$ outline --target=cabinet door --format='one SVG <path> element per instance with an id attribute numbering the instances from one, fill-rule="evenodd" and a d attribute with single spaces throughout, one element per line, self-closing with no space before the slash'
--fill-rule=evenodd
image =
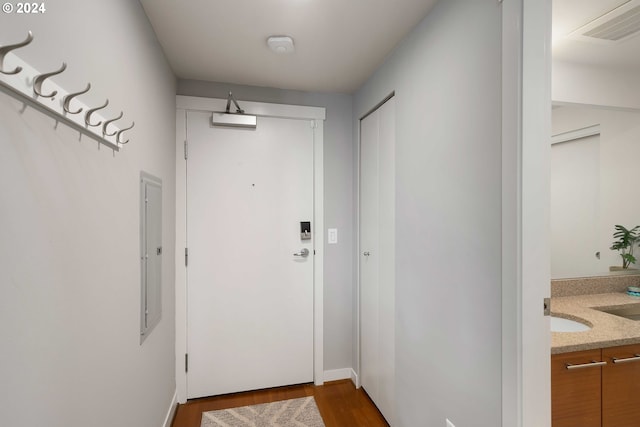
<path id="1" fill-rule="evenodd" d="M 603 427 L 619 427 L 640 426 L 640 357 L 636 356 L 640 353 L 640 344 L 602 349 L 603 360 L 609 362 L 602 370 L 602 411 Z"/>
<path id="2" fill-rule="evenodd" d="M 597 364 L 601 360 L 601 349 L 561 354 L 551 356 L 552 410 L 552 427 L 601 427 L 601 381 L 602 367 Z"/>

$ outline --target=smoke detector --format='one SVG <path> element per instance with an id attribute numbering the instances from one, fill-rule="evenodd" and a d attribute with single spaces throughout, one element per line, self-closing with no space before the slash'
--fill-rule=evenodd
<path id="1" fill-rule="evenodd" d="M 268 45 L 275 53 L 282 54 L 293 53 L 295 49 L 293 39 L 288 36 L 270 36 L 267 40 Z"/>
<path id="2" fill-rule="evenodd" d="M 637 35 L 640 31 L 640 0 L 630 0 L 607 13 L 593 20 L 569 34 L 569 37 L 573 39 L 592 42 L 600 44 L 611 44 L 621 42 Z"/>

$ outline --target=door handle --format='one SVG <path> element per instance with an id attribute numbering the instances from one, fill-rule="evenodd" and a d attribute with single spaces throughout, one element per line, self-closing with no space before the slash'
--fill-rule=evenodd
<path id="1" fill-rule="evenodd" d="M 309 250 L 306 248 L 304 248 L 300 250 L 300 252 L 292 254 L 295 256 L 300 257 L 301 257 L 305 258 L 309 256 Z"/>
<path id="2" fill-rule="evenodd" d="M 581 364 L 576 364 L 576 365 L 568 363 L 566 365 L 566 369 L 570 370 L 587 368 L 594 367 L 604 366 L 608 364 L 607 363 L 606 361 L 596 361 L 594 360 L 589 363 Z"/>
<path id="3" fill-rule="evenodd" d="M 370 257 L 370 253 L 371 252 L 367 251 L 363 253 L 363 255 L 368 257 L 369 255 Z"/>
<path id="4" fill-rule="evenodd" d="M 613 363 L 616 364 L 633 362 L 640 361 L 640 354 L 635 354 L 634 357 L 626 358 L 617 358 L 613 357 L 612 360 Z"/>

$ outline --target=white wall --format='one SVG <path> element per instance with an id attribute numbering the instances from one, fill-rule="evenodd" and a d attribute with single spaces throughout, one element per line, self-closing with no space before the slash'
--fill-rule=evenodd
<path id="1" fill-rule="evenodd" d="M 552 100 L 558 102 L 562 102 L 625 108 L 633 108 L 640 109 L 640 76 L 636 70 L 627 70 L 613 69 L 576 64 L 560 61 L 553 61 L 552 76 Z"/>
<path id="2" fill-rule="evenodd" d="M 324 371 L 352 368 L 352 344 L 354 340 L 352 332 L 353 270 L 354 219 L 353 164 L 353 147 L 351 142 L 352 122 L 352 96 L 347 94 L 323 93 L 315 93 L 250 86 L 198 81 L 179 80 L 177 90 L 178 95 L 184 95 L 217 98 L 226 98 L 230 89 L 242 107 L 242 100 L 286 104 L 326 107 L 326 119 L 324 127 L 324 181 L 325 197 L 324 202 L 325 228 L 337 228 L 339 237 L 338 245 L 327 244 L 325 239 L 324 279 Z"/>
<path id="3" fill-rule="evenodd" d="M 421 24 L 394 50 L 385 63 L 356 94 L 354 108 L 356 120 L 395 89 L 397 106 L 396 210 L 396 378 L 397 426 L 444 426 L 447 416 L 456 426 L 493 427 L 501 425 L 501 324 L 501 236 L 502 192 L 501 101 L 501 11 L 498 2 L 471 2 L 460 0 L 440 1 Z"/>
<path id="4" fill-rule="evenodd" d="M 87 138 L 79 142 L 77 134 L 61 124 L 56 131 L 52 120 L 29 108 L 21 114 L 22 104 L 0 93 L 0 269 L 0 384 L 0 410 L 3 426 L 97 427 L 126 426 L 157 427 L 163 423 L 175 391 L 174 357 L 174 276 L 175 194 L 174 185 L 175 81 L 139 3 L 125 0 L 78 2 L 70 0 L 47 2 L 47 12 L 40 16 L 3 15 L 0 30 L 0 45 L 24 39 L 28 29 L 33 31 L 36 40 L 19 55 L 40 70 L 53 70 L 66 60 L 70 68 L 57 82 L 70 90 L 83 88 L 89 80 L 94 88 L 86 99 L 95 105 L 108 96 L 113 107 L 104 114 L 114 118 L 121 108 L 125 113 L 124 127 L 135 119 L 136 127 L 126 135 L 132 141 L 116 155 Z M 163 261 L 162 320 L 144 343 L 140 345 L 139 175 L 142 169 L 163 179 Z"/>
<path id="5" fill-rule="evenodd" d="M 573 277 L 586 275 L 607 274 L 610 265 L 621 265 L 620 253 L 609 249 L 613 241 L 614 225 L 620 224 L 630 228 L 640 224 L 640 200 L 635 195 L 635 186 L 638 180 L 638 159 L 640 155 L 640 111 L 630 111 L 575 105 L 567 105 L 553 109 L 552 135 L 600 124 L 599 154 L 597 167 L 599 172 L 598 187 L 599 201 L 595 214 L 597 221 L 595 236 L 601 256 L 601 260 L 596 260 L 593 256 L 588 259 L 589 263 L 574 272 Z M 555 275 L 553 277 L 568 277 Z"/>

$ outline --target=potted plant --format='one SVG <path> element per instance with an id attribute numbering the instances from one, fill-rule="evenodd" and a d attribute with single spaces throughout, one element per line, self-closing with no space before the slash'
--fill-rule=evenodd
<path id="1" fill-rule="evenodd" d="M 623 261 L 622 265 L 622 269 L 628 269 L 630 264 L 636 263 L 636 259 L 633 253 L 634 247 L 640 236 L 640 226 L 636 226 L 630 230 L 621 225 L 615 225 L 615 231 L 613 235 L 614 239 L 616 239 L 610 249 L 619 251 Z M 620 268 L 612 267 L 610 269 L 615 270 Z"/>

